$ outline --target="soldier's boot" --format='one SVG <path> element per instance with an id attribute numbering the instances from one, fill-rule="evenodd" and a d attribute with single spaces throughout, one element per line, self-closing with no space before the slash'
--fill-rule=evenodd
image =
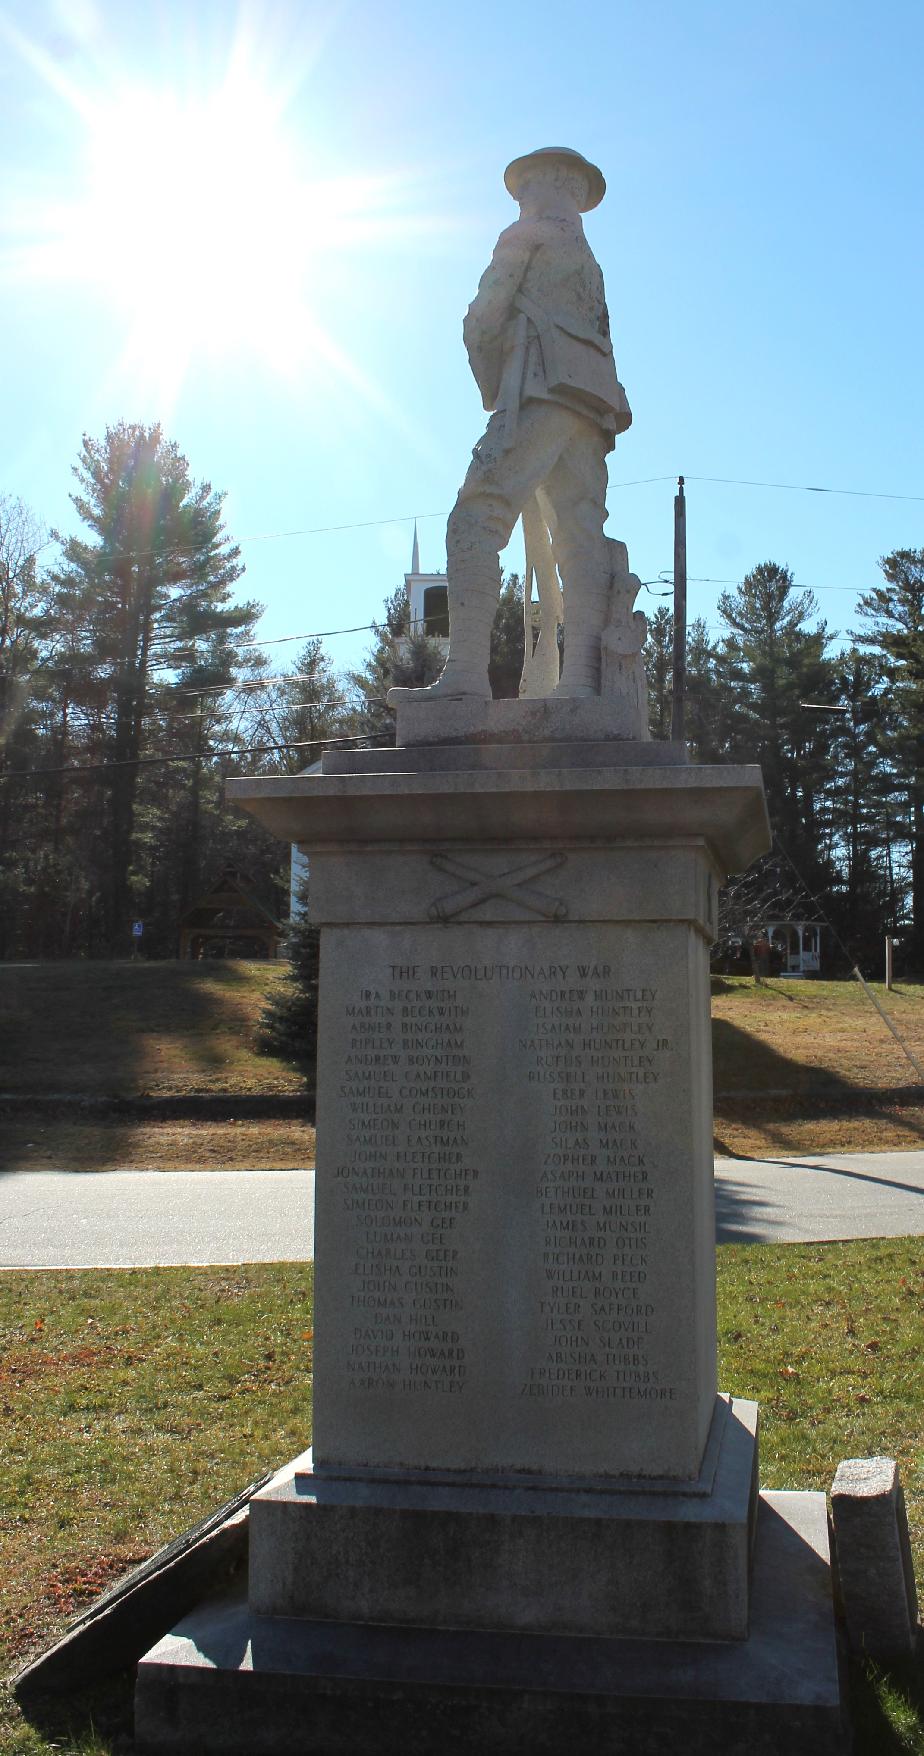
<path id="1" fill-rule="evenodd" d="M 457 509 L 451 516 L 447 530 L 450 648 L 447 662 L 438 680 L 427 688 L 391 688 L 387 698 L 391 706 L 410 699 L 472 698 L 490 701 L 492 693 L 488 676 L 491 631 L 499 600 L 500 570 L 497 548 L 493 546 L 490 532 Z"/>
<path id="2" fill-rule="evenodd" d="M 556 698 L 585 698 L 599 695 L 601 688 L 601 638 L 607 619 L 609 599 L 608 585 L 578 592 L 566 580 L 564 598 L 564 654 L 561 677 L 553 692 Z"/>
<path id="3" fill-rule="evenodd" d="M 492 694 L 488 676 L 491 631 L 498 604 L 498 593 L 468 585 L 449 583 L 450 652 L 443 670 L 435 683 L 423 688 L 395 687 L 389 690 L 387 698 L 390 706 L 409 699 L 437 699 L 445 697 L 463 697 L 490 700 Z"/>

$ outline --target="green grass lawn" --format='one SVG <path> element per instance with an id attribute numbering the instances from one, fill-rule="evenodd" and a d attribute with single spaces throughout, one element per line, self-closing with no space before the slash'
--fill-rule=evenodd
<path id="1" fill-rule="evenodd" d="M 857 982 L 770 980 L 757 985 L 749 978 L 713 978 L 712 1015 L 716 1150 L 745 1156 L 915 1148 L 924 1142 L 924 1090 L 917 1097 L 918 1074 Z M 882 983 L 872 989 L 919 1061 L 924 1060 L 924 985 L 904 983 L 887 993 Z"/>
<path id="2" fill-rule="evenodd" d="M 0 1657 L 6 1672 L 62 1630 L 68 1618 L 116 1576 L 267 1469 L 277 1466 L 310 1442 L 311 1267 L 281 1264 L 222 1269 L 9 1273 L 0 1278 L 0 1388 L 5 1437 L 0 1496 Z M 826 1488 L 843 1456 L 884 1453 L 900 1458 L 919 1576 L 924 1580 L 924 1387 L 920 1345 L 924 1300 L 924 1240 L 890 1240 L 816 1246 L 728 1247 L 719 1252 L 719 1326 L 722 1388 L 759 1399 L 762 1414 L 761 1479 L 764 1487 Z M 79 1700 L 53 1704 L 27 1723 L 9 1699 L 0 1711 L 0 1756 L 107 1756 L 130 1749 L 130 1686 L 122 1679 Z M 852 1682 L 860 1725 L 856 1756 L 924 1755 L 924 1684 L 918 1670 L 873 1682 L 857 1669 Z"/>
<path id="3" fill-rule="evenodd" d="M 154 1094 L 279 1092 L 301 1090 L 302 1079 L 282 1061 L 255 1053 L 253 1035 L 268 992 L 283 978 L 288 964 L 240 961 L 138 962 L 79 961 L 0 965 L 0 1090 L 31 1094 L 67 1093 L 91 1096 Z"/>
<path id="4" fill-rule="evenodd" d="M 712 978 L 712 1000 L 716 1095 L 721 1097 L 783 1089 L 805 1094 L 826 1090 L 834 1096 L 872 1087 L 884 1089 L 916 1083 L 917 1075 L 861 987 L 854 980 L 830 981 L 773 979 L 758 984 L 746 977 Z M 872 983 L 872 990 L 920 1059 L 924 1050 L 924 985 L 904 982 L 887 993 L 883 983 Z"/>

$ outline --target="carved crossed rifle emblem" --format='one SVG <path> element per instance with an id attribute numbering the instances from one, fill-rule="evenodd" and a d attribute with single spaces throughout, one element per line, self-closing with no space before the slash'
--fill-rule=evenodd
<path id="1" fill-rule="evenodd" d="M 465 886 L 437 899 L 427 911 L 432 920 L 447 921 L 487 900 L 498 898 L 516 903 L 531 912 L 549 920 L 564 920 L 569 911 L 565 902 L 532 887 L 531 880 L 564 865 L 566 855 L 553 854 L 531 860 L 499 872 L 486 872 L 471 864 L 446 854 L 434 854 L 430 862 L 437 869 L 466 880 Z"/>

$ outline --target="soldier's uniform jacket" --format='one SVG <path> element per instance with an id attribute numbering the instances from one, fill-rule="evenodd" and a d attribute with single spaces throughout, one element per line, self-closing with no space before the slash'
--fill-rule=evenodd
<path id="1" fill-rule="evenodd" d="M 471 367 L 487 410 L 501 410 L 531 399 L 559 403 L 589 417 L 612 437 L 631 425 L 631 412 L 614 363 L 602 274 L 579 223 L 560 218 L 520 219 L 502 233 L 464 321 L 463 333 Z"/>

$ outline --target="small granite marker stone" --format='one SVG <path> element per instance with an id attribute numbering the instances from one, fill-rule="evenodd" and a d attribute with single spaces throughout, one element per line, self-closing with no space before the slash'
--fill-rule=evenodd
<path id="1" fill-rule="evenodd" d="M 831 1492 L 837 1563 L 849 1642 L 855 1652 L 881 1660 L 907 1656 L 915 1651 L 918 1629 L 918 1606 L 904 1498 L 896 1461 L 886 1457 L 847 1459 L 838 1465 Z"/>

